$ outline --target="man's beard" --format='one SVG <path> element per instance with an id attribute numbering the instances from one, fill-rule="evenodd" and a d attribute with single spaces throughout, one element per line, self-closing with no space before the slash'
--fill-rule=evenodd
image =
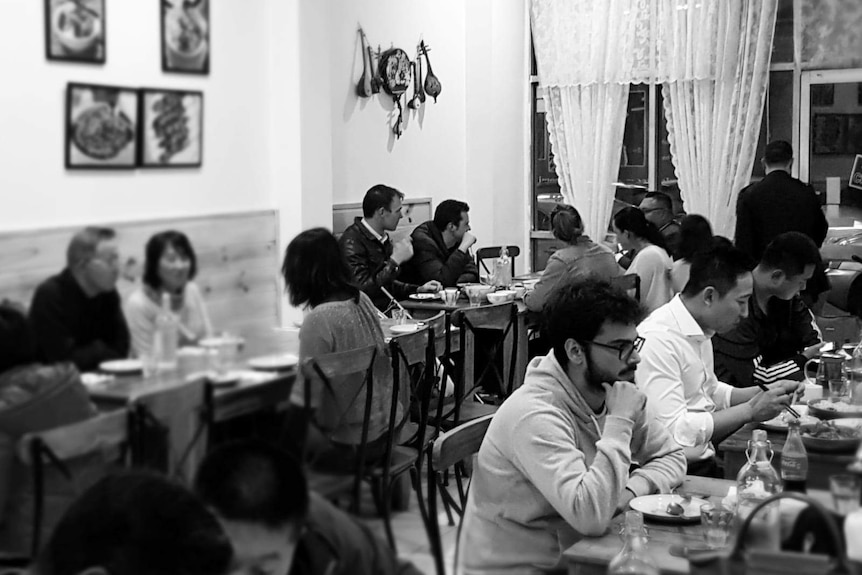
<path id="1" fill-rule="evenodd" d="M 585 378 L 590 388 L 597 390 L 602 389 L 602 384 L 607 383 L 612 384 L 620 380 L 625 380 L 634 382 L 634 367 L 629 373 L 628 371 L 621 374 L 606 372 L 595 367 L 594 363 L 587 353 L 586 360 L 586 368 Z"/>

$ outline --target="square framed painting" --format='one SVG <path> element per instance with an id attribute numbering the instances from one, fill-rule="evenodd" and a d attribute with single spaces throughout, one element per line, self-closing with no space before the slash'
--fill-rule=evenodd
<path id="1" fill-rule="evenodd" d="M 139 166 L 147 168 L 160 167 L 200 167 L 202 163 L 203 129 L 203 93 L 198 91 L 185 91 L 145 88 L 140 90 L 140 113 Z"/>
<path id="2" fill-rule="evenodd" d="M 65 163 L 67 169 L 133 169 L 136 165 L 139 104 L 138 90 L 134 88 L 72 83 L 67 85 L 66 110 Z"/>
<path id="3" fill-rule="evenodd" d="M 209 74 L 211 45 L 210 38 L 210 0 L 162 0 L 161 18 L 162 70 L 168 72 L 203 74 Z"/>
<path id="4" fill-rule="evenodd" d="M 105 0 L 45 0 L 45 22 L 46 56 L 50 60 L 96 63 L 104 63 L 106 59 L 106 35 Z"/>

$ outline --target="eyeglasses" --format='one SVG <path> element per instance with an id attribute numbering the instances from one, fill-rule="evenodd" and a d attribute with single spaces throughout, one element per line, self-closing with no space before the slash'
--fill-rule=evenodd
<path id="1" fill-rule="evenodd" d="M 591 341 L 585 342 L 587 343 L 601 347 L 617 351 L 621 361 L 627 361 L 632 355 L 636 351 L 640 352 L 645 341 L 643 337 L 637 337 L 633 342 L 625 342 L 617 345 L 613 345 L 599 342 Z"/>

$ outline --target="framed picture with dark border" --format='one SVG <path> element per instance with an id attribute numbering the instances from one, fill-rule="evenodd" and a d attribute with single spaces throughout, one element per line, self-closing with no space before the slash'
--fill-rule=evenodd
<path id="1" fill-rule="evenodd" d="M 66 96 L 64 153 L 66 169 L 131 169 L 135 167 L 137 158 L 139 99 L 138 88 L 133 88 L 75 83 L 68 83 Z"/>
<path id="2" fill-rule="evenodd" d="M 44 0 L 45 18 L 45 35 L 46 57 L 50 60 L 96 63 L 104 63 L 106 59 L 106 33 L 105 0 Z"/>
<path id="3" fill-rule="evenodd" d="M 203 144 L 203 93 L 198 91 L 184 91 L 169 89 L 141 88 L 139 94 L 140 110 L 139 114 L 140 122 L 138 149 L 139 157 L 138 165 L 143 168 L 170 167 L 198 167 L 202 166 Z"/>
<path id="4" fill-rule="evenodd" d="M 205 75 L 209 73 L 211 44 L 210 39 L 210 0 L 161 0 L 161 27 L 162 67 L 163 71 Z"/>

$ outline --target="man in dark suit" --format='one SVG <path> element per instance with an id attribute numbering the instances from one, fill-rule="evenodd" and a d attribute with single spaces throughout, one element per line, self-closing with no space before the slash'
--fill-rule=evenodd
<path id="1" fill-rule="evenodd" d="M 793 161 L 793 151 L 791 145 L 785 141 L 774 141 L 767 145 L 762 161 L 766 176 L 759 182 L 749 185 L 739 193 L 736 210 L 737 216 L 735 244 L 755 261 L 760 260 L 767 245 L 779 234 L 791 231 L 801 232 L 810 237 L 819 248 L 825 239 L 828 229 L 828 224 L 815 191 L 811 186 L 791 176 L 790 172 Z M 830 288 L 822 265 L 818 265 L 803 295 L 809 304 L 817 299 L 819 294 Z"/>

